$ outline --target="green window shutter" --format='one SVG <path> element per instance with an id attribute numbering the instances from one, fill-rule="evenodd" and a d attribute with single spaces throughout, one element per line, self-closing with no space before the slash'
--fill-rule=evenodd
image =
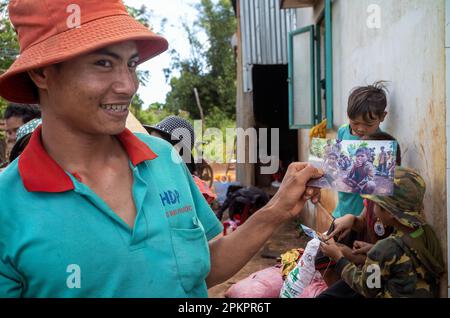
<path id="1" fill-rule="evenodd" d="M 288 49 L 289 57 L 289 123 L 290 129 L 311 128 L 315 123 L 315 102 L 316 94 L 315 71 L 314 24 L 289 33 Z"/>
<path id="2" fill-rule="evenodd" d="M 289 33 L 288 49 L 289 65 L 289 123 L 290 129 L 307 129 L 321 122 L 324 116 L 327 120 L 327 129 L 333 128 L 333 72 L 332 49 L 332 4 L 331 0 L 325 0 L 325 8 L 317 24 L 308 26 Z M 322 94 L 321 83 L 323 69 L 324 70 L 325 88 L 325 96 L 324 115 L 322 109 Z M 321 24 L 324 24 L 324 30 L 321 34 Z M 324 36 L 324 49 L 321 42 Z"/>
<path id="3" fill-rule="evenodd" d="M 322 55 L 321 34 L 321 30 L 320 23 L 318 23 L 315 28 L 316 34 L 315 33 L 316 47 L 316 97 L 315 120 L 315 125 L 319 124 L 322 120 L 322 91 L 321 87 L 322 71 Z"/>
<path id="4" fill-rule="evenodd" d="M 326 88 L 326 107 L 327 111 L 326 115 L 327 119 L 327 128 L 332 130 L 333 126 L 333 71 L 332 48 L 332 7 L 331 0 L 325 0 L 325 56 Z"/>

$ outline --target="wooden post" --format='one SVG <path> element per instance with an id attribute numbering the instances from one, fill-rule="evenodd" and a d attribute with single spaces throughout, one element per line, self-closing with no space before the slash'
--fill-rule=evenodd
<path id="1" fill-rule="evenodd" d="M 196 102 L 200 112 L 200 116 L 202 121 L 202 130 L 204 133 L 205 127 L 204 115 L 200 100 L 197 88 L 194 88 L 194 92 L 196 100 Z"/>

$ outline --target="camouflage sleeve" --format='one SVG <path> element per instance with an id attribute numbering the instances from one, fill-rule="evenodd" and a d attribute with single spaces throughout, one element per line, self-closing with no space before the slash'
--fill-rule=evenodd
<path id="1" fill-rule="evenodd" d="M 354 290 L 365 297 L 369 298 L 381 296 L 388 296 L 383 293 L 385 283 L 389 278 L 391 270 L 391 266 L 396 263 L 403 253 L 398 246 L 393 240 L 393 238 L 388 238 L 378 242 L 369 252 L 365 263 L 362 268 L 359 268 L 354 264 L 344 258 L 339 260 L 336 266 L 336 270 L 343 280 Z"/>

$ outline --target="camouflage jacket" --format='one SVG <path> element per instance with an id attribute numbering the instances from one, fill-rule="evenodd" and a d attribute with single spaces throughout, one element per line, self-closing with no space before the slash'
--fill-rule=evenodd
<path id="1" fill-rule="evenodd" d="M 354 290 L 365 297 L 370 298 L 398 298 L 405 297 L 412 298 L 437 297 L 438 282 L 426 271 L 424 266 L 420 263 L 414 250 L 408 248 L 401 238 L 401 234 L 396 232 L 385 239 L 378 241 L 374 247 L 368 253 L 366 262 L 361 269 L 354 264 L 343 258 L 339 260 L 336 266 L 336 270 L 343 280 Z"/>

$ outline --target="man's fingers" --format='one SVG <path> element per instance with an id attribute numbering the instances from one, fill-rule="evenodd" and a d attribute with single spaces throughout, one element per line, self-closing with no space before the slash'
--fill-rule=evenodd
<path id="1" fill-rule="evenodd" d="M 297 172 L 296 171 L 296 175 L 297 181 L 301 184 L 305 184 L 311 179 L 319 178 L 319 177 L 323 176 L 323 172 L 321 171 L 317 168 L 309 164 L 307 164 L 303 169 Z"/>
<path id="2" fill-rule="evenodd" d="M 307 166 L 310 164 L 303 162 L 294 162 L 289 165 L 287 172 L 297 172 L 302 170 Z"/>
<path id="3" fill-rule="evenodd" d="M 308 196 L 312 196 L 314 193 L 315 192 L 313 188 L 309 187 L 306 189 L 306 195 Z"/>
<path id="4" fill-rule="evenodd" d="M 314 204 L 318 202 L 320 198 L 320 190 L 319 188 L 307 187 L 304 195 L 304 199 L 307 200 L 311 200 Z"/>

